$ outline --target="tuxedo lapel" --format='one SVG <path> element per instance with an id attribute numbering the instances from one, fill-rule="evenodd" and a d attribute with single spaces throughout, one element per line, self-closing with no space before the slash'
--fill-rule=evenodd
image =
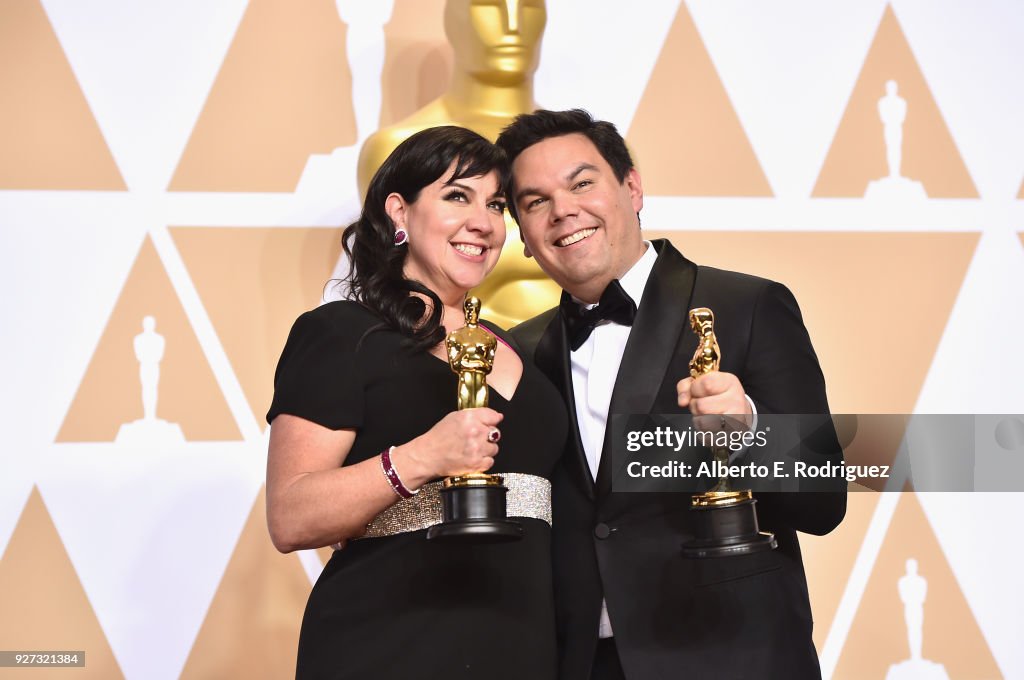
<path id="1" fill-rule="evenodd" d="M 535 364 L 551 380 L 561 393 L 569 415 L 569 437 L 566 461 L 573 477 L 590 499 L 594 499 L 594 482 L 580 437 L 578 419 L 576 411 L 569 354 L 569 344 L 564 320 L 559 310 L 554 316 L 539 340 L 534 355 Z"/>
<path id="2" fill-rule="evenodd" d="M 667 240 L 655 240 L 654 245 L 659 253 L 638 306 L 637 314 L 626 345 L 611 398 L 603 447 L 596 484 L 599 498 L 610 492 L 612 479 L 618 468 L 625 464 L 625 458 L 616 461 L 613 469 L 611 438 L 614 414 L 646 414 L 650 412 L 659 388 L 664 381 L 669 364 L 676 353 L 681 334 L 688 326 L 688 310 L 697 271 L 696 265 L 685 259 Z"/>

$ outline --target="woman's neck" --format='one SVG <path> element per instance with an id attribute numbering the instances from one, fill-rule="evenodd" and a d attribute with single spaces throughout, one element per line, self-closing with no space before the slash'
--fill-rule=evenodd
<path id="1" fill-rule="evenodd" d="M 455 302 L 444 302 L 443 310 L 442 323 L 447 333 L 466 326 L 464 308 L 464 297 Z"/>

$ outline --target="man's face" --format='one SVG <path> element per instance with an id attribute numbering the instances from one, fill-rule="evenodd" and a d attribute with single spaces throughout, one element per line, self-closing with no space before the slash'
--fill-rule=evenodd
<path id="1" fill-rule="evenodd" d="M 582 134 L 575 133 L 546 139 L 525 149 L 513 162 L 514 195 L 510 198 L 515 201 L 527 254 L 536 258 L 541 268 L 564 289 L 584 302 L 597 302 L 610 280 L 623 276 L 642 255 L 644 248 L 637 214 L 642 207 L 643 197 L 639 174 L 632 168 L 620 184 L 612 169 L 591 141 Z"/>

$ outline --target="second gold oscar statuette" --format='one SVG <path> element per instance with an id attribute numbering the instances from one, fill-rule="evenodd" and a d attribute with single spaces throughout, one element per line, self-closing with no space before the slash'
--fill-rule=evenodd
<path id="1" fill-rule="evenodd" d="M 725 472 L 711 490 L 693 495 L 690 509 L 694 514 L 694 538 L 682 546 L 683 555 L 690 558 L 720 557 L 774 549 L 777 545 L 774 534 L 759 531 L 754 499 L 751 490 L 731 490 L 728 476 Z M 689 365 L 691 376 L 695 380 L 720 369 L 721 353 L 714 330 L 714 315 L 711 309 L 703 307 L 689 310 L 690 327 L 698 337 L 698 346 Z M 727 446 L 712 446 L 711 450 L 719 469 L 725 469 L 729 462 L 729 450 Z M 726 425 L 727 417 L 722 415 L 722 427 Z"/>

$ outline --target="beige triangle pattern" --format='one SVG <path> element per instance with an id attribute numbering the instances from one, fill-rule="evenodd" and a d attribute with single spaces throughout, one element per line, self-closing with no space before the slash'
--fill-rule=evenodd
<path id="1" fill-rule="evenodd" d="M 171 233 L 256 418 L 261 424 L 272 400 L 274 371 L 292 323 L 299 314 L 316 306 L 320 300 L 341 250 L 341 228 L 237 228 L 175 227 Z"/>
<path id="2" fill-rule="evenodd" d="M 391 19 L 384 27 L 386 52 L 382 76 L 382 103 L 379 123 L 381 127 L 389 126 L 407 117 L 444 93 L 450 82 L 453 59 L 452 50 L 446 38 L 443 21 L 445 0 L 395 0 Z"/>
<path id="3" fill-rule="evenodd" d="M 979 233 L 729 232 L 674 232 L 645 232 L 647 238 L 669 238 L 690 259 L 700 264 L 767 277 L 787 285 L 797 298 L 827 382 L 831 411 L 838 414 L 912 412 L 977 244 Z M 899 359 L 880 365 L 877 354 L 864 348 L 884 322 L 885 341 L 896 350 Z"/>
<path id="4" fill-rule="evenodd" d="M 684 1 L 679 8 L 628 131 L 627 141 L 643 179 L 645 192 L 649 195 L 715 196 L 772 196 L 771 189 Z"/>
<path id="5" fill-rule="evenodd" d="M 341 21 L 333 0 L 312 0 L 300 3 L 287 3 L 276 0 L 251 0 L 168 189 L 175 191 L 249 191 L 294 192 L 310 154 L 329 154 L 334 148 L 352 145 L 356 142 L 355 115 L 351 98 L 351 75 L 345 51 L 346 27 Z"/>
<path id="6" fill-rule="evenodd" d="M 844 447 L 844 457 L 846 462 L 852 465 L 883 466 L 894 467 L 910 419 L 908 414 L 866 414 L 846 415 L 852 427 L 851 440 Z M 869 488 L 876 492 L 884 490 L 889 479 L 880 477 L 875 479 L 861 479 L 862 488 Z M 908 488 L 912 488 L 912 483 L 908 482 Z"/>
<path id="7" fill-rule="evenodd" d="M 1002 677 L 985 639 L 915 494 L 904 491 L 899 501 L 840 655 L 833 678 L 843 680 L 886 677 L 891 666 L 908 659 L 910 655 L 906 623 L 898 583 L 907 572 L 907 559 L 916 559 L 917 573 L 928 582 L 924 605 L 922 658 L 943 664 L 951 680 L 988 680 Z"/>
<path id="8" fill-rule="evenodd" d="M 121 426 L 144 418 L 139 362 L 135 354 L 134 339 L 143 332 L 143 318 L 155 318 L 155 332 L 164 338 L 164 352 L 159 364 L 156 418 L 179 425 L 186 440 L 241 440 L 241 435 L 149 235 L 142 245 L 57 436 L 57 442 L 89 442 L 114 441 Z"/>
<path id="9" fill-rule="evenodd" d="M 867 492 L 852 492 L 848 494 L 846 515 L 841 525 L 825 536 L 819 536 L 800 534 L 799 539 L 807 580 L 814 624 L 813 637 L 814 644 L 820 652 L 823 648 L 860 549 L 867 532 L 879 498 L 878 494 Z"/>
<path id="10" fill-rule="evenodd" d="M 902 152 L 901 175 L 922 183 L 927 196 L 947 198 L 977 198 L 977 191 L 891 6 L 887 6 L 813 191 L 814 197 L 860 197 L 865 195 L 869 182 L 888 176 L 884 131 L 879 112 L 879 100 L 886 95 L 886 83 L 891 80 L 897 83 L 898 95 L 906 101 L 906 115 L 902 127 Z"/>
<path id="11" fill-rule="evenodd" d="M 18 615 L 0 616 L 0 643 L 5 650 L 65 651 L 86 651 L 85 666 L 57 671 L 0 669 L 0 676 L 97 678 L 104 680 L 124 677 L 42 498 L 34 486 L 0 562 L 0 602 L 4 611 Z"/>
<path id="12" fill-rule="evenodd" d="M 267 530 L 265 489 L 261 489 L 193 646 L 181 676 L 182 680 L 225 678 L 277 679 L 294 676 L 299 632 L 305 604 L 311 589 L 309 579 L 295 555 L 282 555 L 274 549 Z"/>
<path id="13" fill-rule="evenodd" d="M 0 4 L 0 102 L 0 189 L 93 190 L 125 190 L 126 186 L 46 14 L 39 0 L 6 0 Z"/>

